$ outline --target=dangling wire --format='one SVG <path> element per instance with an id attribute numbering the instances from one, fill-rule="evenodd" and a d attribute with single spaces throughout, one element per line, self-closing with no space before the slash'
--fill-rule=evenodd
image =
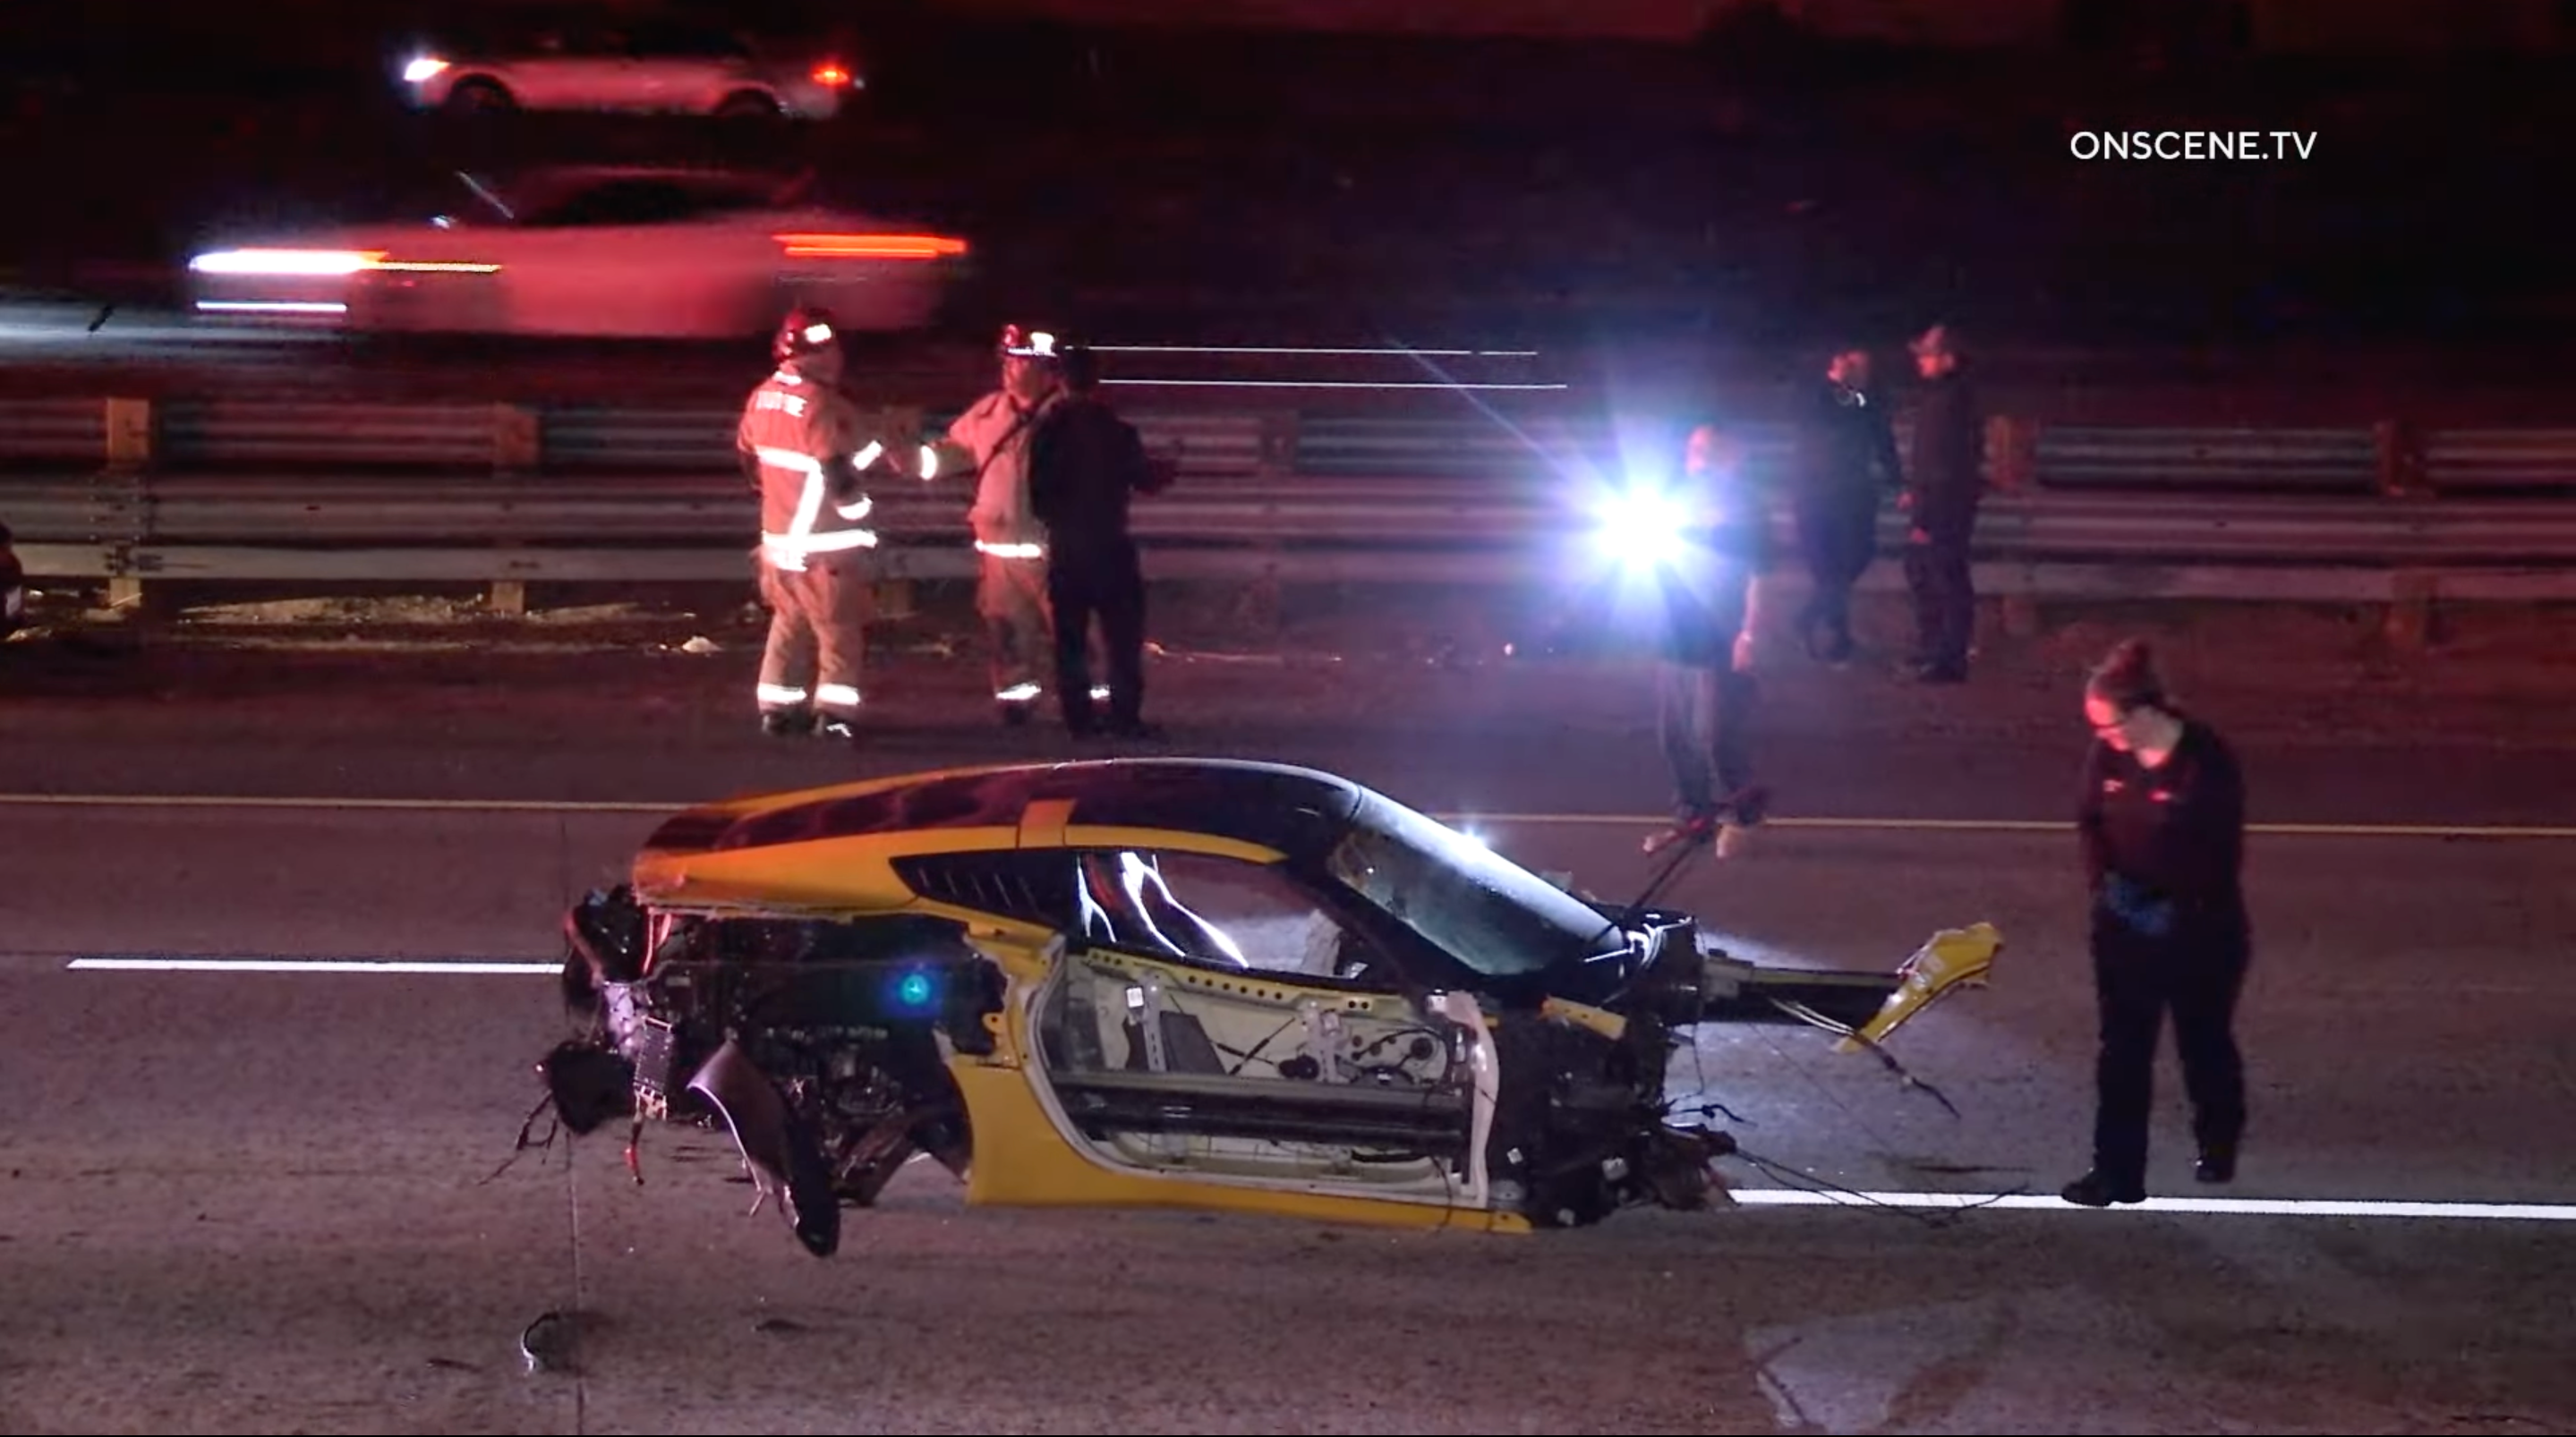
<path id="1" fill-rule="evenodd" d="M 1851 1027 L 1796 1001 L 1773 996 L 1767 1000 L 1782 1011 L 1802 1021 L 1849 1039 L 1874 1055 L 1899 1078 L 1901 1087 L 1918 1089 L 1930 1095 L 1957 1119 L 1964 1116 L 1937 1088 L 1913 1075 L 1881 1045 Z"/>
<path id="2" fill-rule="evenodd" d="M 515 1140 L 511 1154 L 494 1171 L 478 1182 L 477 1186 L 487 1185 L 498 1178 L 517 1162 L 531 1146 L 531 1135 L 535 1123 L 555 1101 L 552 1092 L 547 1092 L 529 1112 Z M 562 1128 L 559 1118 L 551 1124 L 545 1137 L 532 1145 L 541 1152 L 550 1150 Z"/>
<path id="3" fill-rule="evenodd" d="M 1869 1208 L 1912 1220 L 1933 1229 L 1957 1222 L 1964 1214 L 1995 1205 L 2004 1198 L 2019 1195 L 2023 1190 L 1987 1196 L 1952 1208 L 1920 1211 L 1879 1200 L 1865 1192 L 1807 1174 L 1739 1146 L 1732 1153 L 1788 1188 L 1810 1192 L 1832 1192 L 1848 1200 L 1835 1205 Z"/>

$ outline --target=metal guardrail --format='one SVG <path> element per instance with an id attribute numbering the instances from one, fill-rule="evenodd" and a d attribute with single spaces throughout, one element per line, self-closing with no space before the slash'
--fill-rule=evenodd
<path id="1" fill-rule="evenodd" d="M 754 519 L 732 447 L 733 412 L 462 404 L 346 405 L 118 400 L 0 401 L 0 510 L 35 575 L 206 580 L 568 582 L 745 577 Z M 1990 591 L 2157 595 L 2180 582 L 2216 596 L 2366 598 L 2386 592 L 2515 598 L 2576 596 L 2576 430 L 2170 430 L 2033 426 L 2005 417 L 1989 427 L 1989 471 L 2003 491 L 1988 501 L 1977 535 Z M 1567 531 L 1584 523 L 1597 480 L 1622 466 L 1619 433 L 1579 411 L 1446 420 L 1405 414 L 1137 413 L 1149 444 L 1179 452 L 1183 482 L 1135 510 L 1157 574 L 1173 577 L 1513 583 L 1564 577 Z M 967 574 L 962 485 L 880 484 L 884 576 L 933 579 Z M 1785 479 L 1794 449 L 1785 429 L 1754 425 L 1747 436 L 1757 478 Z M 945 426 L 947 413 L 893 410 L 882 417 L 897 432 Z M 1905 520 L 1883 516 L 1882 546 L 1902 548 Z"/>
<path id="2" fill-rule="evenodd" d="M 2254 491 L 2365 495 L 2377 487 L 2381 442 L 2370 430 L 2300 429 L 2253 430 L 2205 429 L 2145 430 L 2051 426 L 2037 434 L 2036 465 L 2043 485 L 2075 491 L 2165 490 L 2169 492 Z"/>
<path id="3" fill-rule="evenodd" d="M 497 476 L 344 479 L 212 474 L 143 474 L 0 482 L 0 501 L 22 542 L 123 542 L 136 545 L 417 546 L 607 543 L 679 547 L 738 535 L 746 549 L 754 540 L 751 496 L 737 475 L 646 474 L 539 483 Z M 2545 500 L 2209 497 L 2185 505 L 2150 495 L 1998 495 L 1981 510 L 1977 547 L 1996 556 L 2387 564 L 2576 563 L 2576 504 Z M 1540 484 L 1319 478 L 1214 480 L 1205 476 L 1134 506 L 1136 533 L 1165 546 L 1332 544 L 1424 548 L 1548 543 L 1591 520 L 1580 491 Z M 898 544 L 962 541 L 967 497 L 957 484 L 880 486 L 874 527 Z M 1885 547 L 1902 547 L 1907 520 L 1891 511 L 1880 520 Z M 1795 540 L 1785 511 L 1776 517 L 1782 540 Z"/>
<path id="4" fill-rule="evenodd" d="M 2537 428 L 2512 430 L 2439 430 L 2425 437 L 2421 450 L 2429 487 L 2443 493 L 2506 493 L 2576 497 L 2576 428 Z"/>
<path id="5" fill-rule="evenodd" d="M 345 474 L 480 470 L 534 475 L 730 469 L 736 410 L 419 403 L 304 403 L 234 399 L 0 399 L 0 470 L 77 471 L 105 462 L 181 471 L 310 469 Z M 2420 489 L 2576 499 L 2576 429 L 2415 431 L 2400 423 L 2348 428 L 2170 428 L 2038 425 L 2006 415 L 1989 424 L 1988 464 L 2009 486 L 2076 492 L 2355 494 Z M 1620 467 L 1627 438 L 1607 417 L 1584 407 L 1435 413 L 1177 412 L 1132 405 L 1150 443 L 1181 450 L 1186 473 L 1333 477 L 1542 478 Z M 1794 453 L 1790 432 L 1779 424 L 1755 423 L 1743 429 L 1757 476 L 1781 479 Z M 944 426 L 950 413 L 900 408 L 883 412 L 896 429 Z"/>

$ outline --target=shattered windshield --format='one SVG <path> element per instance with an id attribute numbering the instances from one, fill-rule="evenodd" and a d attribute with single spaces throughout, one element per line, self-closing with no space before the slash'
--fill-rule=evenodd
<path id="1" fill-rule="evenodd" d="M 1626 939 L 1594 908 L 1453 828 L 1374 796 L 1357 811 L 1351 832 L 1332 851 L 1327 865 L 1335 878 L 1473 971 L 1493 977 L 1522 976 L 1627 948 Z"/>

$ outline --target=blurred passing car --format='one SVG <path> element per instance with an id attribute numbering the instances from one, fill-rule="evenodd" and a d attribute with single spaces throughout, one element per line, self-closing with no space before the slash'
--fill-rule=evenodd
<path id="1" fill-rule="evenodd" d="M 828 305 L 845 330 L 903 331 L 927 327 L 961 273 L 968 248 L 964 240 L 802 200 L 802 180 L 737 172 L 623 166 L 549 168 L 501 190 L 461 173 L 458 212 L 422 219 L 271 235 L 193 256 L 190 295 L 199 317 L 381 331 L 712 340 L 762 334 L 796 301 Z"/>
<path id="2" fill-rule="evenodd" d="M 530 15 L 484 35 L 452 31 L 424 42 L 400 61 L 402 99 L 416 108 L 473 114 L 513 110 L 702 114 L 737 117 L 825 120 L 835 115 L 864 81 L 846 56 L 758 46 L 725 27 L 680 20 L 622 20 L 577 15 Z"/>

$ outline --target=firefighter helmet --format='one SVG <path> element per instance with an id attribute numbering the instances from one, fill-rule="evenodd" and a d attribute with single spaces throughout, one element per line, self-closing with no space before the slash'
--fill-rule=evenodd
<path id="1" fill-rule="evenodd" d="M 999 351 L 1003 356 L 1052 362 L 1060 356 L 1061 338 L 1052 332 L 1030 328 L 1015 322 L 1004 325 L 999 342 Z"/>
<path id="2" fill-rule="evenodd" d="M 838 347 L 838 330 L 830 313 L 822 308 L 800 304 L 789 311 L 773 342 L 773 356 L 779 363 L 786 363 Z"/>

